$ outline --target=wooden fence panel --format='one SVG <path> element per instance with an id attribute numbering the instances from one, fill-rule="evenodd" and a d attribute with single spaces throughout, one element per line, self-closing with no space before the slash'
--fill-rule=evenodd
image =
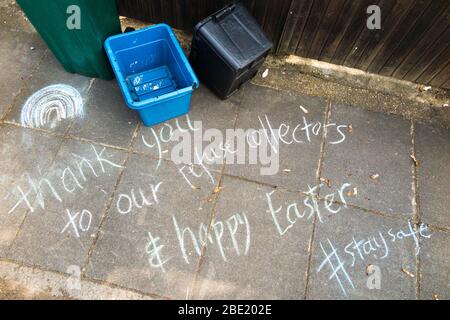
<path id="1" fill-rule="evenodd" d="M 255 17 L 274 44 L 274 52 L 280 54 L 292 54 L 356 68 L 384 75 L 450 89 L 450 1 L 445 0 L 260 0 L 241 0 Z M 117 0 L 120 14 L 126 16 L 154 23 L 165 22 L 176 28 L 192 31 L 196 23 L 226 5 L 231 0 Z M 381 30 L 369 30 L 366 25 L 368 16 L 366 8 L 371 5 L 378 5 L 381 10 Z"/>

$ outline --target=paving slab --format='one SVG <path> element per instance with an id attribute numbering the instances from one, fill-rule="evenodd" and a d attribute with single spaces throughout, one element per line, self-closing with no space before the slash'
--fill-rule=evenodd
<path id="1" fill-rule="evenodd" d="M 209 162 L 202 156 L 204 148 L 211 142 L 203 141 L 202 137 L 206 130 L 211 129 L 218 129 L 224 138 L 227 129 L 233 129 L 236 117 L 237 107 L 240 100 L 242 91 L 238 92 L 228 100 L 224 101 L 215 96 L 208 88 L 202 86 L 194 92 L 191 103 L 191 110 L 189 114 L 152 127 L 148 127 L 142 126 L 133 147 L 134 151 L 151 155 L 157 158 L 172 159 L 172 150 L 182 140 L 173 141 L 174 134 L 174 130 L 187 131 L 191 140 L 191 146 L 189 156 L 192 162 L 200 163 L 203 162 L 210 170 L 218 170 L 223 166 L 219 163 Z M 197 139 L 195 133 L 199 135 L 201 143 L 194 144 L 194 139 Z"/>
<path id="2" fill-rule="evenodd" d="M 322 179 L 329 180 L 331 184 L 338 184 L 349 183 L 356 188 L 356 195 L 349 200 L 351 204 L 364 208 L 399 216 L 412 216 L 412 183 L 413 179 L 411 154 L 412 150 L 412 139 L 410 133 L 410 122 L 399 117 L 357 109 L 347 106 L 332 104 L 329 123 L 343 123 L 350 126 L 341 128 L 341 132 L 345 132 L 346 140 L 338 144 L 329 143 L 325 145 Z M 328 130 L 327 141 L 335 141 L 343 136 L 339 132 Z"/>
<path id="3" fill-rule="evenodd" d="M 2 289 L 0 296 L 0 300 L 77 300 L 148 300 L 152 297 L 142 295 L 138 293 L 119 288 L 114 288 L 107 285 L 95 283 L 82 279 L 79 283 L 79 287 L 73 285 L 73 275 L 69 275 L 16 264 L 17 263 L 0 261 L 0 285 Z"/>
<path id="4" fill-rule="evenodd" d="M 0 0 L 0 26 L 1 28 L 24 31 L 30 33 L 36 33 L 34 28 L 21 10 L 17 3 L 15 1 L 5 0 Z"/>
<path id="5" fill-rule="evenodd" d="M 193 299 L 304 299 L 305 284 L 308 261 L 308 251 L 314 219 L 298 218 L 291 226 L 286 217 L 286 210 L 289 205 L 296 202 L 303 203 L 303 198 L 299 193 L 282 190 L 226 176 L 223 181 L 223 188 L 219 196 L 215 216 L 210 233 L 213 239 L 220 239 L 220 247 L 217 242 L 212 243 L 208 242 L 205 258 L 202 262 L 194 292 Z M 273 218 L 268 199 L 268 194 L 276 211 L 281 205 L 283 209 L 276 213 L 276 219 Z M 295 218 L 295 214 L 292 210 L 291 220 Z M 277 228 L 278 223 L 282 231 Z"/>
<path id="6" fill-rule="evenodd" d="M 28 213 L 8 256 L 16 261 L 21 261 L 31 264 L 62 272 L 70 272 L 71 268 L 82 268 L 98 227 L 112 193 L 113 188 L 118 178 L 126 153 L 120 151 L 71 140 L 66 140 L 63 144 L 48 175 L 31 177 L 37 187 L 42 180 L 39 192 L 41 198 L 32 203 L 34 210 Z"/>
<path id="7" fill-rule="evenodd" d="M 316 179 L 316 173 L 319 161 L 324 119 L 325 120 L 326 102 L 321 99 L 297 96 L 291 92 L 280 91 L 255 85 L 248 85 L 244 90 L 244 95 L 240 107 L 236 128 L 246 130 L 252 129 L 257 130 L 265 130 L 266 135 L 261 140 L 266 142 L 268 151 L 261 153 L 274 161 L 258 158 L 257 164 L 251 164 L 248 156 L 245 164 L 227 164 L 225 172 L 232 175 L 277 186 L 282 186 L 294 190 L 299 190 L 309 183 L 314 183 Z M 277 142 L 269 143 L 276 134 L 270 132 L 270 127 L 274 130 L 280 129 L 281 139 Z M 250 148 L 255 149 L 257 138 L 250 136 L 247 143 L 247 153 Z M 266 163 L 272 163 L 274 168 L 265 173 L 261 169 L 271 167 Z M 261 160 L 265 161 L 264 166 Z"/>
<path id="8" fill-rule="evenodd" d="M 449 245 L 450 241 L 450 234 L 447 232 L 441 232 L 436 230 L 432 230 L 430 239 L 423 239 L 422 244 L 421 257 L 421 270 L 420 293 L 420 299 L 433 300 L 439 299 L 442 300 L 450 300 L 450 249 Z"/>
<path id="9" fill-rule="evenodd" d="M 34 176 L 34 175 L 45 174 L 52 163 L 61 144 L 61 138 L 56 137 L 46 134 L 8 125 L 0 126 L 0 166 L 1 170 L 0 175 L 0 256 L 5 256 L 8 248 L 12 243 L 16 235 L 25 215 L 29 208 L 25 201 L 20 201 L 25 199 L 22 195 L 30 191 L 27 175 Z M 30 202 L 35 200 L 31 190 L 30 194 Z M 35 161 L 39 158 L 39 162 Z"/>
<path id="10" fill-rule="evenodd" d="M 388 218 L 372 214 L 352 208 L 343 208 L 336 214 L 328 214 L 323 223 L 317 223 L 313 246 L 308 295 L 308 299 L 415 299 L 416 277 L 416 253 L 420 253 L 417 240 L 420 236 L 420 232 L 415 233 L 411 231 L 412 226 L 406 219 Z M 429 235 L 429 230 L 423 230 L 423 235 Z"/>
<path id="11" fill-rule="evenodd" d="M 187 298 L 198 264 L 203 238 L 205 234 L 215 197 L 213 193 L 215 186 L 209 175 L 205 173 L 198 178 L 185 173 L 191 182 L 185 180 L 182 169 L 169 161 L 162 161 L 158 168 L 158 161 L 146 155 L 132 154 L 129 159 L 99 239 L 87 268 L 86 276 L 165 297 L 178 298 Z M 202 173 L 201 168 L 196 168 L 198 175 Z M 218 182 L 217 176 L 213 175 L 214 180 Z M 195 185 L 195 189 L 190 186 Z"/>
<path id="12" fill-rule="evenodd" d="M 37 34 L 31 34 L 20 31 L 15 31 L 5 28 L 0 28 L 0 56 L 0 68 L 2 71 L 0 74 L 0 83 L 2 84 L 0 88 L 0 120 L 12 105 L 14 96 L 18 94 L 23 86 L 26 84 L 27 80 L 31 75 L 31 71 L 39 64 L 46 50 L 46 46 L 42 41 Z"/>
<path id="13" fill-rule="evenodd" d="M 96 79 L 93 84 L 90 90 L 89 97 L 85 104 L 85 116 L 82 118 L 75 119 L 69 133 L 72 136 L 90 140 L 104 144 L 128 149 L 130 143 L 139 121 L 136 112 L 128 108 L 121 93 L 121 92 L 116 80 L 108 81 Z"/>
<path id="14" fill-rule="evenodd" d="M 450 143 L 450 131 L 438 127 L 434 127 L 418 124 L 415 132 L 416 150 L 416 156 L 419 160 L 418 175 L 418 188 L 420 205 L 421 217 L 424 222 L 446 228 L 450 231 L 450 198 L 447 196 L 450 189 Z"/>
<path id="15" fill-rule="evenodd" d="M 57 85 L 59 84 L 68 85 L 76 89 L 85 103 L 87 99 L 87 93 L 92 79 L 79 75 L 66 72 L 51 52 L 48 52 L 36 71 L 32 75 L 24 84 L 24 88 L 14 101 L 12 109 L 4 120 L 14 123 L 21 124 L 21 115 L 23 107 L 28 98 L 40 90 L 50 85 Z M 30 115 L 33 119 L 38 119 L 38 125 L 24 124 L 26 126 L 38 127 L 52 132 L 61 133 L 65 133 L 73 119 L 64 119 L 63 114 L 69 114 L 69 104 L 62 103 L 64 106 L 59 109 L 59 115 L 55 107 L 61 104 L 61 99 L 59 95 L 54 94 L 49 96 L 54 104 L 48 102 L 39 108 L 32 108 Z"/>

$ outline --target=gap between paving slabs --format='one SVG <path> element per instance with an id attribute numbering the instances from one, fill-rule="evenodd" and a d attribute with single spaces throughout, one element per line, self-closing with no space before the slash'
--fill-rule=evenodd
<path id="1" fill-rule="evenodd" d="M 224 162 L 221 167 L 218 184 L 214 189 L 215 197 L 210 216 L 206 235 L 206 239 L 211 233 L 212 227 L 216 214 L 217 204 L 223 188 L 224 187 L 223 182 L 226 163 Z M 207 251 L 208 241 L 201 247 L 201 254 L 198 263 L 197 268 L 187 295 L 187 298 L 193 298 L 197 292 L 198 283 L 202 265 Z M 245 87 L 244 87 L 236 93 L 234 94 L 239 96 L 238 97 L 237 105 L 234 122 L 233 129 L 236 129 L 238 119 L 240 110 L 245 92 Z"/>
<path id="2" fill-rule="evenodd" d="M 304 294 L 303 299 L 306 300 L 307 298 L 310 285 L 311 269 L 313 253 L 313 248 L 314 244 L 317 225 L 317 221 L 318 219 L 316 214 L 313 221 L 313 227 L 308 247 L 309 256 L 308 257 L 308 263 L 306 272 L 306 276 Z M 317 165 L 316 176 L 316 183 L 319 184 L 321 183 L 321 177 L 324 158 L 325 146 L 326 148 L 327 134 L 328 131 L 326 127 L 322 133 L 320 148 L 320 153 Z M 327 102 L 327 105 L 325 111 L 324 119 L 324 123 L 328 124 L 329 122 L 331 111 L 331 102 Z M 320 198 L 320 190 L 319 188 L 317 195 Z"/>
<path id="3" fill-rule="evenodd" d="M 122 167 L 123 167 L 120 171 L 117 178 L 105 207 L 104 212 L 100 220 L 100 222 L 93 241 L 89 249 L 87 257 L 85 262 L 82 267 L 82 275 L 85 276 L 86 270 L 90 262 L 90 258 L 94 250 L 100 235 L 102 227 L 107 217 L 119 185 L 124 172 L 126 168 L 127 163 L 132 152 L 132 148 L 133 142 L 137 135 L 137 133 L 140 127 L 140 123 L 138 123 L 136 127 L 132 137 L 130 140 L 128 147 L 128 151 L 123 162 Z"/>
<path id="4" fill-rule="evenodd" d="M 420 210 L 420 200 L 418 192 L 418 165 L 419 163 L 416 158 L 417 153 L 416 144 L 416 127 L 414 121 L 415 120 L 411 120 L 411 132 L 410 130 L 411 138 L 411 156 L 412 160 L 411 167 L 411 172 L 413 177 L 412 182 L 412 189 L 413 195 L 411 200 L 412 204 L 412 219 L 415 229 L 422 224 L 422 220 Z M 415 264 L 416 268 L 415 273 L 416 278 L 415 285 L 415 296 L 417 300 L 420 299 L 421 293 L 421 265 L 421 254 L 416 254 L 415 259 Z M 423 250 L 423 240 L 421 235 L 419 233 L 419 250 Z"/>

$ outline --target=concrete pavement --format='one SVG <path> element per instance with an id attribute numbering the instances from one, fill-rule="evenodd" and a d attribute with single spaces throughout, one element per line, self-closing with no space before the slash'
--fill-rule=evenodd
<path id="1" fill-rule="evenodd" d="M 65 72 L 32 29 L 0 28 L 0 120 L 0 276 L 3 280 L 0 294 L 2 298 L 38 297 L 69 298 L 276 299 L 450 299 L 450 181 L 450 132 L 442 128 L 298 93 L 250 83 L 228 101 L 219 100 L 204 85 L 194 94 L 190 114 L 151 128 L 143 127 L 136 114 L 126 107 L 116 82 L 91 79 Z M 227 129 L 279 129 L 283 136 L 278 142 L 279 168 L 275 175 L 261 175 L 262 164 L 199 164 L 191 166 L 174 163 L 171 156 L 175 143 L 169 140 L 176 128 L 193 133 L 200 123 L 203 130 L 216 129 L 225 136 Z M 83 98 L 84 116 L 59 120 L 53 115 L 40 127 L 25 127 L 21 121 L 22 107 L 30 95 L 50 84 L 68 84 L 77 89 Z M 18 287 L 31 289 L 31 294 L 9 294 Z"/>

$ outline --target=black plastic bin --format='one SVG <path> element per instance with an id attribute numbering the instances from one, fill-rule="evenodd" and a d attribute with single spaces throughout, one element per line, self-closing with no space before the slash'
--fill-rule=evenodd
<path id="1" fill-rule="evenodd" d="M 200 80 L 220 97 L 226 99 L 239 89 L 242 85 L 252 79 L 257 73 L 272 48 L 272 44 L 268 39 L 256 21 L 241 3 L 233 3 L 207 18 L 196 25 L 192 43 L 190 62 Z"/>

